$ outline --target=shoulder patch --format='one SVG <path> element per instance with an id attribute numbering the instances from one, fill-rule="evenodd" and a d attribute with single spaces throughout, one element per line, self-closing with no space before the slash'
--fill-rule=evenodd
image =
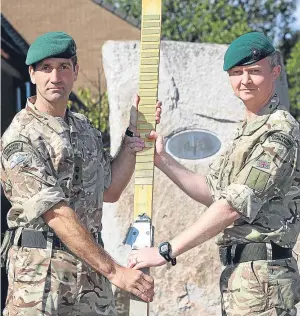
<path id="1" fill-rule="evenodd" d="M 282 133 L 275 133 L 270 136 L 270 142 L 276 142 L 281 144 L 287 148 L 288 149 L 292 148 L 294 145 L 293 140 L 289 136 Z"/>
<path id="2" fill-rule="evenodd" d="M 11 155 L 17 152 L 22 152 L 23 150 L 23 145 L 24 143 L 20 141 L 16 141 L 12 142 L 5 147 L 3 151 L 3 156 L 7 161 Z"/>
<path id="3" fill-rule="evenodd" d="M 245 182 L 245 185 L 255 190 L 260 191 L 260 192 L 264 190 L 267 184 L 270 177 L 270 173 L 266 172 L 255 167 L 252 167 L 249 173 Z"/>

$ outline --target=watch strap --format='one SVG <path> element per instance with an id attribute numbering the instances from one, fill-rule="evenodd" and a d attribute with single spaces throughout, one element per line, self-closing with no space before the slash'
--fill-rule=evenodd
<path id="1" fill-rule="evenodd" d="M 167 262 L 171 262 L 172 265 L 175 266 L 177 262 L 176 258 L 172 258 L 169 254 L 161 254 Z"/>
<path id="2" fill-rule="evenodd" d="M 159 252 L 162 257 L 168 262 L 171 262 L 172 265 L 175 266 L 177 262 L 176 258 L 172 258 L 170 255 L 170 254 L 172 251 L 172 250 L 171 246 L 169 242 L 165 242 L 159 245 Z M 167 245 L 168 247 L 168 253 L 164 252 L 161 251 L 161 246 L 164 246 L 162 245 Z"/>
<path id="3" fill-rule="evenodd" d="M 134 135 L 134 133 L 128 129 L 130 128 L 128 126 L 125 132 L 125 136 L 126 135 L 130 137 L 133 137 Z"/>

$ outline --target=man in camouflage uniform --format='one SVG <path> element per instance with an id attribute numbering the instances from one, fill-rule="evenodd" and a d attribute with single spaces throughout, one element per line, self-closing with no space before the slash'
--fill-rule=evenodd
<path id="1" fill-rule="evenodd" d="M 104 249 L 101 236 L 102 201 L 115 202 L 129 181 L 134 169 L 135 153 L 143 149 L 145 143 L 138 137 L 134 136 L 136 121 L 136 114 L 131 117 L 129 135 L 125 136 L 118 154 L 114 159 L 103 149 L 101 133 L 93 127 L 84 115 L 74 113 L 67 109 L 68 98 L 78 74 L 78 68 L 75 41 L 64 32 L 51 32 L 40 36 L 30 47 L 26 59 L 32 82 L 36 84 L 37 95 L 28 99 L 25 109 L 17 114 L 2 138 L 1 151 L 1 175 L 4 191 L 12 206 L 7 215 L 11 245 L 8 255 L 8 267 L 9 289 L 4 315 L 116 315 L 111 283 L 138 296 L 145 301 L 153 301 L 153 278 L 138 271 L 123 267 L 116 263 Z M 155 114 L 158 121 L 160 116 L 160 102 Z"/>
<path id="2" fill-rule="evenodd" d="M 292 249 L 296 243 L 300 228 L 300 139 L 299 124 L 288 112 L 275 93 L 275 81 L 281 72 L 278 57 L 272 44 L 264 34 L 257 32 L 252 32 L 243 35 L 231 43 L 224 57 L 224 70 L 228 72 L 233 91 L 244 103 L 246 110 L 246 119 L 239 127 L 232 144 L 210 167 L 210 174 L 205 177 L 194 174 L 182 166 L 164 151 L 162 137 L 153 132 L 153 136 L 156 140 L 156 165 L 192 198 L 206 205 L 208 209 L 197 222 L 172 240 L 163 244 L 169 246 L 134 251 L 128 266 L 138 268 L 162 265 L 173 258 L 215 236 L 219 245 L 221 261 L 225 267 L 220 279 L 220 286 L 222 298 L 222 315 L 233 316 L 279 316 L 296 315 L 296 303 L 300 301 L 300 279 L 296 261 L 292 255 Z"/>

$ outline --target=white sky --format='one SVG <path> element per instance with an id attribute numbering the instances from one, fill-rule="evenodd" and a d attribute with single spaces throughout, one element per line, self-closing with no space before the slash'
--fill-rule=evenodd
<path id="1" fill-rule="evenodd" d="M 300 0 L 298 0 L 297 3 L 297 7 L 295 15 L 296 19 L 296 20 L 293 26 L 295 27 L 293 28 L 300 30 Z"/>

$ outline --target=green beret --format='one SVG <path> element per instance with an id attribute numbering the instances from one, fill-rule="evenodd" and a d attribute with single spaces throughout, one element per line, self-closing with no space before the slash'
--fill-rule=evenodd
<path id="1" fill-rule="evenodd" d="M 226 71 L 236 66 L 249 65 L 254 63 L 274 53 L 275 49 L 272 43 L 263 33 L 259 32 L 251 32 L 243 35 L 234 40 L 230 45 L 227 50 L 224 57 L 224 61 L 223 70 Z"/>
<path id="2" fill-rule="evenodd" d="M 70 58 L 76 55 L 76 46 L 75 42 L 73 38 L 67 34 L 63 32 L 50 32 L 42 35 L 37 38 L 31 45 L 27 53 L 26 64 L 31 65 L 43 60 L 43 59 L 56 57 L 57 58 Z"/>

